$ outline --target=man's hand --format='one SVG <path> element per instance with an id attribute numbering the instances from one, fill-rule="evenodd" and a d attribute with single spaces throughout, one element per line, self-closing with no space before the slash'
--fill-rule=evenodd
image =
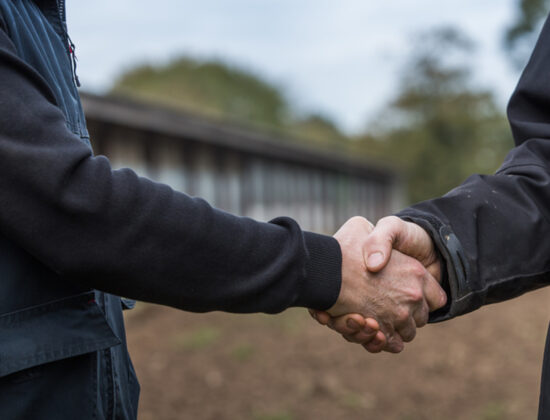
<path id="1" fill-rule="evenodd" d="M 422 228 L 415 224 L 404 221 L 394 216 L 390 216 L 380 220 L 375 228 L 366 240 L 365 249 L 367 256 L 367 268 L 373 272 L 379 271 L 387 265 L 393 248 L 420 261 L 435 278 L 440 282 L 440 263 L 430 237 Z M 332 317 L 326 312 L 315 311 L 312 315 L 321 325 L 327 325 L 341 334 L 349 341 L 362 344 L 370 352 L 378 352 L 382 349 L 388 350 L 384 345 L 380 345 L 380 340 L 375 340 L 370 337 L 366 338 L 362 328 L 357 321 L 359 314 L 354 314 Z M 437 306 L 431 305 L 430 310 L 437 309 Z M 354 322 L 348 322 L 349 318 L 354 318 Z"/>
<path id="2" fill-rule="evenodd" d="M 346 314 L 353 313 L 376 319 L 387 339 L 384 351 L 399 352 L 403 349 L 403 341 L 411 341 L 416 333 L 416 328 L 427 324 L 429 310 L 443 306 L 446 300 L 445 294 L 437 282 L 421 263 L 396 251 L 392 251 L 392 241 L 389 242 L 389 252 L 385 242 L 380 241 L 383 256 L 391 261 L 377 267 L 380 272 L 376 273 L 367 271 L 367 256 L 371 254 L 367 250 L 376 248 L 367 248 L 372 225 L 365 218 L 355 217 L 346 222 L 334 236 L 340 244 L 342 251 L 342 285 L 340 295 L 334 306 L 327 311 L 330 316 L 335 317 Z M 349 323 L 333 320 L 332 327 L 350 339 Z M 325 315 L 319 312 L 318 320 Z M 379 242 L 373 242 L 376 246 Z"/>
<path id="3" fill-rule="evenodd" d="M 341 334 L 343 338 L 350 342 L 359 343 L 370 352 L 375 353 L 382 351 L 385 347 L 387 342 L 385 334 L 380 329 L 378 322 L 372 318 L 365 318 L 359 314 L 350 314 L 332 318 L 328 313 L 312 310 L 310 308 L 309 312 L 312 317 L 317 320 L 320 324 L 325 325 Z"/>
<path id="4" fill-rule="evenodd" d="M 430 273 L 439 282 L 441 281 L 440 262 L 431 238 L 423 228 L 416 224 L 404 221 L 396 216 L 389 216 L 379 220 L 376 227 L 366 241 L 365 248 L 367 255 L 367 267 L 369 271 L 377 272 L 384 268 L 388 262 L 393 249 L 418 260 Z"/>

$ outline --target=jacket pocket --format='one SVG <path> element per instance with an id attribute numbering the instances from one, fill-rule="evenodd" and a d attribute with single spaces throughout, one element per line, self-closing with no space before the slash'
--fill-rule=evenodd
<path id="1" fill-rule="evenodd" d="M 104 314 L 95 301 L 93 292 L 88 292 L 2 315 L 0 317 L 0 378 L 32 367 L 93 352 L 111 347 L 120 344 L 121 340 L 117 337 L 109 325 Z"/>

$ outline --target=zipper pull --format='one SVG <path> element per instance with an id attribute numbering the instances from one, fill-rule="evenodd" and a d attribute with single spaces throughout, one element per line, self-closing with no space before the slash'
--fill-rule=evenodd
<path id="1" fill-rule="evenodd" d="M 76 48 L 70 37 L 69 37 L 67 33 L 67 37 L 69 44 L 69 50 L 71 58 L 72 63 L 72 67 L 74 79 L 77 87 L 81 86 L 78 76 L 76 72 L 77 66 L 77 58 L 75 52 Z"/>

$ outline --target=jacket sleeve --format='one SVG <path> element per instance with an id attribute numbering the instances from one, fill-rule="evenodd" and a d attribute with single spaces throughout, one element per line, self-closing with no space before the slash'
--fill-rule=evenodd
<path id="1" fill-rule="evenodd" d="M 398 216 L 418 224 L 429 232 L 440 253 L 447 268 L 444 285 L 450 294 L 448 305 L 432 314 L 431 321 L 443 320 L 472 311 L 483 305 L 512 298 L 531 290 L 550 285 L 550 25 L 547 20 L 528 64 L 508 105 L 508 116 L 516 145 L 510 152 L 500 169 L 492 176 L 477 175 L 470 177 L 460 186 L 442 197 L 420 203 L 400 212 Z"/>
<path id="2" fill-rule="evenodd" d="M 195 311 L 222 310 L 236 312 L 277 312 L 293 305 L 326 310 L 336 301 L 340 289 L 341 258 L 339 245 L 333 238 L 302 231 L 292 219 L 280 218 L 268 223 L 261 223 L 247 218 L 234 216 L 213 208 L 204 201 L 173 190 L 169 187 L 138 176 L 129 169 L 113 170 L 105 157 L 93 156 L 89 148 L 70 132 L 49 88 L 40 75 L 18 57 L 0 19 L 0 232 L 51 269 L 73 282 L 110 293 Z"/>

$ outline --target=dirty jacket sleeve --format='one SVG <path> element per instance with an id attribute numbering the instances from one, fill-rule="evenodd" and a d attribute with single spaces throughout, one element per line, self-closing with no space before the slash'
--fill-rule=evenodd
<path id="1" fill-rule="evenodd" d="M 550 26 L 547 20 L 534 51 L 508 104 L 508 115 L 516 147 L 510 151 L 503 164 L 494 175 L 473 175 L 457 188 L 442 197 L 420 203 L 402 211 L 398 216 L 418 224 L 428 231 L 441 254 L 445 267 L 444 285 L 450 295 L 447 306 L 432 314 L 431 321 L 443 320 L 472 311 L 483 305 L 497 302 L 515 297 L 531 290 L 550 285 Z"/>
<path id="2" fill-rule="evenodd" d="M 293 219 L 280 218 L 268 223 L 261 223 L 247 218 L 234 216 L 213 208 L 203 200 L 190 197 L 167 186 L 139 177 L 131 169 L 113 170 L 107 158 L 93 155 L 89 148 L 69 131 L 48 85 L 36 71 L 19 58 L 0 18 L 0 233 L 10 239 L 48 267 L 73 282 L 110 293 L 195 311 L 222 310 L 236 312 L 277 312 L 291 306 L 305 306 L 325 310 L 335 302 L 340 288 L 341 258 L 339 245 L 333 238 L 302 231 Z"/>

